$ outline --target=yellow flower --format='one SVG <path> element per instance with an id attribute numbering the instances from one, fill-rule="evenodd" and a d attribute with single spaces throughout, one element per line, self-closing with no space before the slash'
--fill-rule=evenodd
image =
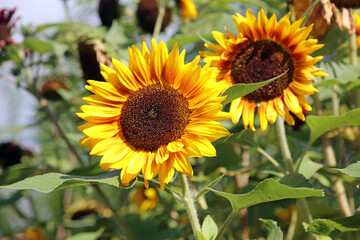
<path id="1" fill-rule="evenodd" d="M 30 229 L 25 229 L 25 230 L 18 234 L 16 234 L 16 237 L 20 238 L 18 239 L 35 240 L 46 240 L 46 238 L 45 234 L 43 230 L 39 228 L 28 228 Z"/>
<path id="2" fill-rule="evenodd" d="M 215 76 L 215 70 L 208 65 L 202 68 L 198 64 L 200 57 L 196 57 L 191 63 L 184 64 L 185 51 L 180 54 L 177 44 L 169 54 L 166 45 L 162 42 L 158 45 L 153 38 L 150 51 L 143 41 L 141 52 L 136 46 L 129 47 L 129 66 L 124 65 L 117 60 L 113 59 L 114 70 L 102 64 L 102 74 L 107 82 L 89 80 L 86 88 L 95 94 L 82 99 L 89 104 L 81 107 L 82 113 L 78 113 L 79 117 L 89 122 L 79 127 L 87 136 L 79 141 L 91 150 L 90 155 L 103 155 L 99 166 L 106 171 L 110 169 L 122 169 L 120 177 L 123 185 L 127 185 L 141 172 L 144 177 L 145 186 L 148 187 L 148 181 L 158 175 L 161 189 L 172 179 L 175 169 L 192 178 L 193 170 L 188 157 L 215 156 L 216 152 L 211 142 L 228 134 L 227 130 L 215 121 L 229 118 L 228 114 L 221 111 L 224 98 L 219 96 L 226 86 L 213 80 Z"/>
<path id="3" fill-rule="evenodd" d="M 139 206 L 138 210 L 139 214 L 152 209 L 156 207 L 158 203 L 158 195 L 156 189 L 152 188 L 145 188 L 144 186 L 140 186 L 142 187 L 137 188 L 135 192 L 132 196 L 130 200 L 132 202 Z"/>
<path id="4" fill-rule="evenodd" d="M 189 18 L 190 19 L 194 20 L 197 18 L 198 14 L 196 7 L 193 1 L 194 0 L 180 0 L 180 4 L 182 17 L 182 20 L 184 24 L 187 24 Z"/>
<path id="5" fill-rule="evenodd" d="M 356 29 L 357 39 L 357 47 L 359 50 L 360 46 L 360 17 L 359 13 L 355 12 L 354 14 L 355 22 Z"/>
<path id="6" fill-rule="evenodd" d="M 313 94 L 319 90 L 312 86 L 311 81 L 315 81 L 317 76 L 328 76 L 313 65 L 321 60 L 321 56 L 313 58 L 309 55 L 322 47 L 315 39 L 306 40 L 313 26 L 300 28 L 303 18 L 291 24 L 289 19 L 290 13 L 285 16 L 278 22 L 274 14 L 269 20 L 265 15 L 263 10 L 259 11 L 258 20 L 248 8 L 246 18 L 237 13 L 233 18 L 236 23 L 239 32 L 237 36 L 227 31 L 228 36 L 216 31 L 211 32 L 219 44 L 204 44 L 208 48 L 216 52 L 201 52 L 205 62 L 217 67 L 218 71 L 217 81 L 223 82 L 230 86 L 237 83 L 254 83 L 264 81 L 285 73 L 282 77 L 263 87 L 245 96 L 232 101 L 230 111 L 233 123 L 237 123 L 242 115 L 245 129 L 249 126 L 255 132 L 254 121 L 255 108 L 257 104 L 261 129 L 265 130 L 269 122 L 274 125 L 278 114 L 284 118 L 289 125 L 294 125 L 294 120 L 289 111 L 296 115 L 301 120 L 305 120 L 302 107 L 310 112 L 311 107 L 304 96 Z"/>

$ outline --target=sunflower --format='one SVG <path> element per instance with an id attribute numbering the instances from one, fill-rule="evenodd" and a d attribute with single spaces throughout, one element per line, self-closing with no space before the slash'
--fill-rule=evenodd
<path id="1" fill-rule="evenodd" d="M 314 58 L 309 55 L 322 47 L 315 39 L 305 40 L 312 30 L 312 26 L 300 28 L 303 18 L 291 24 L 289 19 L 290 12 L 278 22 L 274 14 L 269 20 L 265 15 L 263 10 L 259 11 L 258 20 L 248 8 L 246 18 L 237 13 L 233 18 L 236 23 L 239 32 L 237 36 L 226 30 L 228 36 L 216 31 L 211 32 L 218 44 L 205 44 L 206 47 L 216 52 L 199 52 L 204 57 L 204 61 L 218 68 L 217 81 L 225 83 L 229 86 L 239 83 L 252 83 L 261 82 L 275 77 L 284 73 L 281 77 L 267 85 L 238 99 L 232 101 L 230 108 L 231 119 L 236 124 L 242 115 L 245 130 L 249 126 L 254 132 L 254 113 L 257 105 L 261 129 L 265 130 L 269 122 L 274 125 L 278 114 L 284 118 L 289 125 L 294 125 L 294 118 L 290 115 L 290 111 L 301 120 L 306 120 L 301 107 L 310 112 L 311 107 L 304 96 L 313 94 L 319 90 L 312 86 L 311 81 L 315 81 L 315 77 L 327 75 L 313 65 L 323 58 L 319 56 Z"/>
<path id="2" fill-rule="evenodd" d="M 81 107 L 82 113 L 78 113 L 79 117 L 87 121 L 84 125 L 77 127 L 88 136 L 79 141 L 91 150 L 90 155 L 103 155 L 99 166 L 106 171 L 110 169 L 122 169 L 120 177 L 122 185 L 127 185 L 141 172 L 144 177 L 145 187 L 149 185 L 148 181 L 158 175 L 161 189 L 172 179 L 175 169 L 192 178 L 193 170 L 188 157 L 215 156 L 216 152 L 211 142 L 221 137 L 228 135 L 228 131 L 215 121 L 229 118 L 229 114 L 221 111 L 224 98 L 219 96 L 226 86 L 221 83 L 214 81 L 216 71 L 208 65 L 202 68 L 198 64 L 200 57 L 196 57 L 192 62 L 184 64 L 185 51 L 180 54 L 176 44 L 170 54 L 164 42 L 157 44 L 154 38 L 151 43 L 151 52 L 143 41 L 141 52 L 136 46 L 129 47 L 129 66 L 124 65 L 117 60 L 113 59 L 114 70 L 101 64 L 102 74 L 106 82 L 89 80 L 86 89 L 95 94 L 82 99 L 89 104 Z"/>
<path id="3" fill-rule="evenodd" d="M 196 7 L 193 1 L 194 0 L 180 0 L 180 4 L 182 17 L 182 20 L 184 24 L 187 24 L 189 18 L 190 19 L 194 20 L 197 18 L 198 14 Z"/>
<path id="4" fill-rule="evenodd" d="M 359 50 L 360 46 L 360 17 L 359 13 L 355 12 L 354 14 L 355 22 L 356 29 L 357 39 L 357 47 Z"/>
<path id="5" fill-rule="evenodd" d="M 159 201 L 158 196 L 157 190 L 153 188 L 146 188 L 144 186 L 138 187 L 129 200 L 138 206 L 138 213 L 143 213 L 156 207 Z"/>

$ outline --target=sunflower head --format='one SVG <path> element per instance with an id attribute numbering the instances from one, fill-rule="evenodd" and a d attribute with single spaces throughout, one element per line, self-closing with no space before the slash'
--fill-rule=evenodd
<path id="1" fill-rule="evenodd" d="M 355 8 L 360 7 L 360 1 L 358 0 L 331 0 L 332 3 L 338 8 Z"/>
<path id="2" fill-rule="evenodd" d="M 172 179 L 175 169 L 190 177 L 194 174 L 188 157 L 215 156 L 216 152 L 211 142 L 228 134 L 227 130 L 223 128 L 217 120 L 229 118 L 228 114 L 221 111 L 222 107 L 221 103 L 224 98 L 219 96 L 226 86 L 220 82 L 214 81 L 216 71 L 208 66 L 202 67 L 198 65 L 199 57 L 190 63 L 184 64 L 185 51 L 180 54 L 177 44 L 170 53 L 163 41 L 159 44 L 152 40 L 150 52 L 144 42 L 141 50 L 134 46 L 129 49 L 129 65 L 126 66 L 113 58 L 113 69 L 101 64 L 102 74 L 106 82 L 89 80 L 86 88 L 95 94 L 82 99 L 89 104 L 81 107 L 82 112 L 77 115 L 88 122 L 78 128 L 88 136 L 79 141 L 91 150 L 90 155 L 103 155 L 100 165 L 103 170 L 116 169 L 122 169 L 120 177 L 122 184 L 126 185 L 140 173 L 144 176 L 146 188 L 148 181 L 158 175 L 161 188 Z"/>
<path id="3" fill-rule="evenodd" d="M 181 10 L 182 20 L 184 24 L 188 24 L 187 23 L 189 19 L 195 20 L 197 18 L 198 14 L 196 7 L 193 1 L 194 0 L 180 0 L 180 6 Z"/>
<path id="4" fill-rule="evenodd" d="M 313 65 L 322 59 L 321 55 L 314 58 L 309 55 L 323 46 L 318 44 L 316 39 L 306 39 L 312 29 L 312 25 L 308 27 L 300 27 L 304 19 L 291 23 L 289 19 L 290 12 L 278 21 L 275 15 L 268 19 L 263 10 L 259 11 L 258 20 L 248 8 L 246 18 L 237 13 L 233 18 L 239 31 L 237 35 L 227 31 L 227 35 L 214 31 L 213 35 L 218 44 L 204 44 L 214 52 L 200 52 L 205 61 L 218 69 L 217 81 L 226 83 L 228 86 L 239 83 L 257 83 L 282 75 L 282 76 L 269 84 L 245 96 L 232 101 L 230 108 L 231 119 L 236 124 L 242 116 L 245 129 L 249 127 L 254 131 L 254 113 L 257 105 L 261 129 L 266 129 L 269 122 L 274 125 L 277 115 L 284 117 L 288 124 L 293 125 L 295 121 L 290 112 L 302 120 L 306 119 L 301 108 L 311 111 L 311 107 L 304 96 L 313 94 L 318 91 L 312 86 L 311 81 L 315 81 L 316 76 L 328 76 Z"/>

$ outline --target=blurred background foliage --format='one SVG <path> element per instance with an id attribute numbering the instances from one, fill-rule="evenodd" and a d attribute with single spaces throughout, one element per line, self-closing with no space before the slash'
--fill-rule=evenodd
<path id="1" fill-rule="evenodd" d="M 100 158 L 88 155 L 87 149 L 80 147 L 77 141 L 84 136 L 75 128 L 83 122 L 75 114 L 83 103 L 81 97 L 89 95 L 84 86 L 88 78 L 103 81 L 98 62 L 111 65 L 111 58 L 116 58 L 127 64 L 128 59 L 127 48 L 134 44 L 139 47 L 142 41 L 150 42 L 152 34 L 147 31 L 154 28 L 157 12 L 152 7 L 149 12 L 138 13 L 141 0 L 112 1 L 108 0 L 62 0 L 66 17 L 65 21 L 35 26 L 22 25 L 21 18 L 15 11 L 10 23 L 0 22 L 0 33 L 20 36 L 18 41 L 3 41 L 0 50 L 0 78 L 4 83 L 16 87 L 19 93 L 30 92 L 33 100 L 39 100 L 37 104 L 23 106 L 19 112 L 35 111 L 36 115 L 27 120 L 27 125 L 13 125 L 11 120 L 0 128 L 0 163 L 1 167 L 0 184 L 7 185 L 31 176 L 52 172 L 60 172 L 74 175 L 93 176 L 103 173 L 98 165 Z M 71 240 L 92 239 L 106 240 L 131 239 L 114 221 L 112 211 L 97 190 L 90 185 L 50 192 L 46 194 L 28 190 L 0 190 L 0 239 L 67 239 Z M 248 144 L 227 139 L 216 141 L 217 157 L 190 159 L 195 172 L 192 180 L 195 190 L 224 175 L 215 188 L 230 193 L 247 193 L 263 180 L 269 177 L 280 177 L 279 173 L 261 153 L 260 148 L 275 158 L 282 159 L 278 146 L 275 128 L 270 126 L 266 131 L 246 132 Z M 166 192 L 155 189 L 147 194 L 138 181 L 133 188 L 118 190 L 112 186 L 101 184 L 99 186 L 119 215 L 122 222 L 131 233 L 133 239 L 193 239 L 191 227 L 184 207 Z M 170 12 L 159 38 L 167 43 L 169 50 L 175 43 L 187 51 L 186 60 L 192 60 L 204 47 L 203 42 L 215 42 L 211 34 L 213 30 L 225 32 L 224 25 L 230 32 L 237 32 L 232 16 L 236 11 L 243 15 L 248 7 L 256 13 L 261 7 L 269 16 L 275 13 L 278 19 L 289 11 L 290 3 L 282 0 L 194 0 L 199 16 L 183 25 L 179 1 L 166 1 Z M 354 108 L 359 107 L 353 99 L 359 89 L 359 66 L 350 66 L 348 42 L 348 34 L 334 22 L 319 41 L 326 45 L 315 53 L 325 57 L 320 65 L 330 76 L 319 80 L 315 85 L 320 91 L 318 96 L 324 115 L 342 115 Z M 240 211 L 239 217 L 235 218 L 226 234 L 225 239 L 266 239 L 273 223 L 263 219 L 273 219 L 284 233 L 292 232 L 292 239 L 305 239 L 306 235 L 293 198 L 257 205 Z M 322 143 L 320 137 L 311 146 L 300 171 L 317 188 L 325 189 L 326 197 L 309 199 L 309 206 L 314 218 L 329 219 L 342 216 L 332 188 L 337 179 L 343 179 L 353 212 L 360 204 L 359 179 L 334 171 L 325 164 Z M 342 127 L 331 131 L 328 135 L 339 161 L 338 167 L 345 167 L 360 159 L 359 131 L 357 127 Z M 199 198 L 197 202 L 201 223 L 209 213 L 217 225 L 223 223 L 231 209 L 227 200 L 210 191 L 208 194 Z M 300 122 L 296 127 L 287 126 L 288 139 L 294 160 L 300 156 L 308 141 L 311 129 Z M 36 133 L 30 148 L 15 136 L 28 128 L 35 129 Z M 19 117 L 10 113 L 18 107 L 10 104 L 17 96 L 1 97 L 2 104 L 10 107 L 0 112 L 9 119 Z M 359 239 L 359 234 L 336 229 L 328 234 L 334 239 Z M 243 129 L 242 123 L 236 125 L 224 120 L 223 125 L 233 133 L 240 133 Z M 101 25 L 85 21 L 89 15 L 100 19 Z M 339 102 L 339 109 L 333 109 L 334 91 Z M 156 0 L 147 0 L 142 6 L 156 4 Z M 57 9 L 36 9 L 51 14 Z M 142 24 L 137 16 L 150 17 Z M 21 114 L 22 118 L 29 118 L 29 114 Z M 317 115 L 314 110 L 307 115 Z M 12 6 L 1 6 L 9 10 Z M 354 223 L 360 223 L 357 217 Z"/>

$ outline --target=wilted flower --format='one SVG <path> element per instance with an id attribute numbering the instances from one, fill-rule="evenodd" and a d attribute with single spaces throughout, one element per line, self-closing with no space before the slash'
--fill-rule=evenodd
<path id="1" fill-rule="evenodd" d="M 138 8 L 136 13 L 138 21 L 139 26 L 146 32 L 152 34 L 154 30 L 158 15 L 159 11 L 158 5 L 156 0 L 141 0 L 139 4 L 138 3 Z M 164 31 L 166 27 L 167 27 L 170 21 L 171 17 L 171 12 L 170 8 L 166 7 L 165 9 L 165 13 L 161 26 L 161 31 Z"/>
<path id="2" fill-rule="evenodd" d="M 16 8 L 15 8 L 11 10 L 5 9 L 1 9 L 0 12 L 0 52 L 4 50 L 8 44 L 14 44 L 14 42 L 11 38 L 10 31 L 11 33 L 11 29 L 15 26 L 15 21 L 11 21 L 12 18 L 14 13 L 16 10 Z"/>

